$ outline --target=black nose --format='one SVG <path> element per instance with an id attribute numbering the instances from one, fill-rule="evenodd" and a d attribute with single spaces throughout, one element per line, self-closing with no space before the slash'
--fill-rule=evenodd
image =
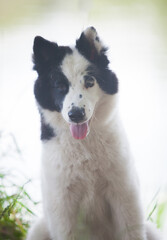
<path id="1" fill-rule="evenodd" d="M 84 108 L 74 107 L 68 112 L 68 115 L 71 121 L 78 123 L 83 121 L 85 117 L 85 110 Z"/>

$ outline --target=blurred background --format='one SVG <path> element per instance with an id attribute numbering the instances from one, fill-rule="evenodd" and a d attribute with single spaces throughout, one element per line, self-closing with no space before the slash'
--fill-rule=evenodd
<path id="1" fill-rule="evenodd" d="M 32 63 L 31 59 L 34 36 L 40 35 L 49 40 L 54 41 L 61 45 L 74 45 L 81 32 L 88 26 L 95 26 L 102 40 L 110 48 L 108 53 L 111 63 L 111 67 L 116 73 L 119 79 L 120 91 L 120 112 L 130 143 L 139 177 L 143 203 L 147 217 L 151 213 L 150 218 L 155 209 L 160 206 L 158 210 L 160 226 L 167 238 L 167 0 L 161 0 L 73 0 L 69 1 L 57 0 L 0 0 L 0 173 L 6 174 L 12 178 L 16 185 L 22 186 L 30 179 L 25 188 L 30 197 L 36 202 L 41 202 L 40 183 L 40 121 L 33 93 L 33 85 L 37 75 L 32 69 Z M 38 217 L 41 213 L 41 204 L 32 209 Z"/>

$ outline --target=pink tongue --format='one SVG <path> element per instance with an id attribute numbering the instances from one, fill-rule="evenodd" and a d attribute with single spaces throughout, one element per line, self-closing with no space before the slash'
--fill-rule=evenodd
<path id="1" fill-rule="evenodd" d="M 70 124 L 70 129 L 72 136 L 76 139 L 84 139 L 86 137 L 88 129 L 88 122 L 81 124 Z"/>

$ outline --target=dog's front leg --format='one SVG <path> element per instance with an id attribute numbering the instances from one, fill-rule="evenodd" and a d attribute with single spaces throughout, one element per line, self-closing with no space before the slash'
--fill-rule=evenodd
<path id="1" fill-rule="evenodd" d="M 121 185 L 125 187 L 123 187 L 119 189 L 117 187 L 117 191 L 109 194 L 110 195 L 111 211 L 113 216 L 114 230 L 114 239 L 117 240 L 146 240 L 146 236 L 145 229 L 144 219 L 141 206 L 138 195 L 135 189 L 130 189 L 130 190 L 123 185 Z"/>
<path id="2" fill-rule="evenodd" d="M 77 216 L 82 195 L 82 192 L 75 184 L 71 184 L 67 186 L 59 186 L 56 190 L 55 188 L 50 191 L 47 190 L 47 199 L 44 195 L 44 210 L 47 217 L 48 227 L 50 234 L 52 240 L 74 240 L 75 238 L 75 231 Z"/>

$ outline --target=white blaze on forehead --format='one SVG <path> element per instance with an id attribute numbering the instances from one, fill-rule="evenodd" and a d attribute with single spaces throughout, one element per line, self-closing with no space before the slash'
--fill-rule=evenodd
<path id="1" fill-rule="evenodd" d="M 75 49 L 72 54 L 66 55 L 62 63 L 61 68 L 63 73 L 67 78 L 71 84 L 72 86 L 77 83 L 80 82 L 82 76 L 83 79 L 83 76 L 86 72 L 87 67 L 88 69 L 89 63 L 76 49 Z"/>
<path id="2" fill-rule="evenodd" d="M 72 109 L 74 105 L 75 107 L 84 108 L 85 114 L 85 120 L 87 121 L 92 117 L 94 110 L 96 104 L 98 100 L 100 95 L 99 90 L 100 92 L 100 89 L 95 80 L 95 84 L 90 88 L 85 88 L 84 79 L 84 77 L 87 73 L 88 66 L 90 65 L 90 62 L 86 59 L 76 50 L 74 50 L 72 54 L 66 55 L 63 61 L 61 66 L 61 70 L 63 73 L 67 78 L 70 83 L 70 85 L 69 90 L 64 99 L 63 104 L 62 110 L 61 112 L 64 119 L 68 122 L 70 122 L 70 119 L 68 114 L 71 109 Z M 84 133 L 87 131 L 83 131 Z M 71 129 L 75 130 L 74 128 Z M 79 96 L 82 95 L 82 97 Z"/>

